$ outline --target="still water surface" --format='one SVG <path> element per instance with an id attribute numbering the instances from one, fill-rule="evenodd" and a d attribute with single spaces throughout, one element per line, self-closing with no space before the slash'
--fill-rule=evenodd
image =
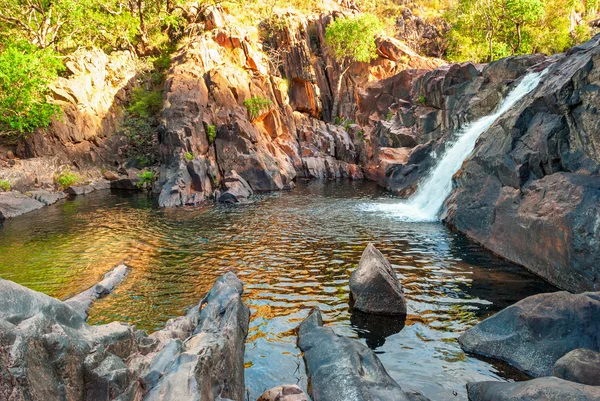
<path id="1" fill-rule="evenodd" d="M 464 354 L 455 340 L 461 333 L 489 315 L 529 295 L 556 290 L 524 270 L 492 256 L 468 240 L 437 223 L 407 223 L 383 212 L 367 212 L 372 204 L 395 202 L 370 183 L 312 182 L 299 185 L 293 192 L 264 195 L 251 205 L 210 207 L 193 210 L 161 210 L 145 195 L 122 192 L 102 192 L 80 197 L 0 224 L 0 276 L 61 299 L 86 289 L 117 264 L 124 261 L 133 269 L 124 283 L 111 295 L 95 304 L 90 312 L 90 324 L 126 321 L 150 332 L 162 328 L 167 319 L 184 314 L 187 307 L 196 304 L 222 273 L 234 268 L 245 283 L 245 300 L 252 312 L 250 330 L 246 346 L 246 383 L 254 401 L 263 390 L 285 383 L 308 384 L 294 330 L 314 305 L 322 308 L 328 324 L 341 334 L 360 339 L 376 351 L 388 371 L 406 390 L 417 390 L 434 400 L 466 400 L 465 383 L 469 381 L 518 379 L 513 371 Z M 367 243 L 372 241 L 392 263 L 404 287 L 409 304 L 406 322 L 366 317 L 348 312 L 348 279 Z"/>

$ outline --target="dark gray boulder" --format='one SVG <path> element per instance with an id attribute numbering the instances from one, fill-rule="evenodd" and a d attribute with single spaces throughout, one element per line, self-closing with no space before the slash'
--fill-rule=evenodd
<path id="1" fill-rule="evenodd" d="M 224 184 L 226 191 L 222 194 L 220 196 L 218 200 L 221 203 L 242 203 L 247 201 L 253 195 L 253 191 L 247 181 L 234 171 L 229 171 L 224 178 Z"/>
<path id="2" fill-rule="evenodd" d="M 406 315 L 407 311 L 405 298 L 399 281 L 392 267 L 385 257 L 377 250 L 373 244 L 369 244 L 364 251 L 357 268 L 352 274 L 350 280 L 350 301 L 351 307 L 360 311 L 367 313 L 390 315 Z"/>
<path id="3" fill-rule="evenodd" d="M 568 353 L 558 360 L 554 366 L 554 376 L 566 380 L 588 385 L 600 386 L 600 353 L 589 349 L 577 349 Z"/>
<path id="4" fill-rule="evenodd" d="M 313 401 L 366 401 L 370 400 L 391 401 L 427 400 L 419 395 L 405 393 L 399 385 L 391 378 L 374 352 L 356 340 L 338 335 L 330 328 L 324 327 L 321 312 L 316 308 L 299 327 L 298 336 L 298 345 L 303 352 L 310 381 L 310 394 Z"/>
<path id="5" fill-rule="evenodd" d="M 182 351 L 166 371 L 156 385 L 145 397 L 144 401 L 157 401 L 214 400 L 220 397 L 238 401 L 244 401 L 245 390 L 244 379 L 244 344 L 248 330 L 250 312 L 242 301 L 243 284 L 234 273 L 227 273 L 219 278 L 211 290 L 201 303 L 199 322 L 191 337 L 185 343 Z"/>
<path id="6" fill-rule="evenodd" d="M 522 382 L 513 383 L 503 382 L 484 382 L 470 383 L 467 385 L 469 401 L 596 401 L 600 400 L 600 387 L 592 386 L 588 386 L 555 378 L 548 377 Z"/>
<path id="7" fill-rule="evenodd" d="M 569 294 L 567 291 L 531 296 L 507 308 L 478 324 L 463 334 L 459 339 L 460 346 L 467 352 L 503 360 L 533 377 L 552 376 L 554 364 L 567 353 L 579 348 L 585 348 L 600 352 L 600 293 Z"/>
<path id="8" fill-rule="evenodd" d="M 17 192 L 11 192 L 7 193 L 0 193 L 0 220 L 12 218 L 16 217 L 35 210 L 43 208 L 44 204 L 37 200 Z"/>

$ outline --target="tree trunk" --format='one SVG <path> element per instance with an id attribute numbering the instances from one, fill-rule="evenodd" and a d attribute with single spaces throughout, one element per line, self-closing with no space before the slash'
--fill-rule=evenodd
<path id="1" fill-rule="evenodd" d="M 342 95 L 342 87 L 343 79 L 345 75 L 351 66 L 351 64 L 347 67 L 341 66 L 342 70 L 339 77 L 337 81 L 335 93 L 334 92 L 333 104 L 331 114 L 332 112 L 331 118 L 334 122 L 337 116 L 338 118 L 340 104 Z"/>

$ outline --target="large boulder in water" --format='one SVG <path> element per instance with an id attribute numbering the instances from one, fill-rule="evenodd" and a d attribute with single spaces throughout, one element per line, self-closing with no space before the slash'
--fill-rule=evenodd
<path id="1" fill-rule="evenodd" d="M 567 380 L 587 385 L 600 386 L 600 353 L 589 349 L 577 349 L 568 353 L 557 361 L 554 367 L 554 376 Z"/>
<path id="2" fill-rule="evenodd" d="M 573 292 L 594 291 L 600 290 L 600 171 L 600 116 L 598 105 L 600 101 L 600 35 L 590 41 L 570 50 L 567 54 L 550 58 L 552 63 L 538 87 L 508 111 L 489 129 L 481 135 L 473 152 L 455 176 L 455 189 L 447 201 L 447 222 L 453 227 L 497 254 L 523 266 L 560 287 Z"/>
<path id="3" fill-rule="evenodd" d="M 338 335 L 330 328 L 324 327 L 321 312 L 316 308 L 299 327 L 298 336 L 298 345 L 303 352 L 310 381 L 310 394 L 313 401 L 362 401 L 366 400 L 393 401 L 427 400 L 420 395 L 407 394 L 402 389 L 389 375 L 375 353 L 358 341 Z"/>
<path id="4" fill-rule="evenodd" d="M 350 280 L 350 296 L 351 304 L 353 308 L 366 313 L 393 315 L 406 315 L 407 311 L 405 298 L 399 281 L 392 267 L 385 257 L 377 250 L 373 244 L 369 244 L 364 251 L 357 268 L 352 274 Z"/>
<path id="5" fill-rule="evenodd" d="M 540 378 L 528 381 L 514 383 L 500 382 L 484 382 L 470 383 L 467 385 L 469 401 L 596 401 L 600 400 L 600 387 L 594 386 L 588 386 L 563 380 L 556 378 Z"/>
<path id="6" fill-rule="evenodd" d="M 595 351 L 600 351 L 600 293 L 571 294 L 566 292 L 547 293 L 529 297 L 505 309 L 470 329 L 459 338 L 459 342 L 464 351 L 506 361 L 528 374 L 537 377 L 552 375 L 555 363 L 567 353 L 579 348 L 585 348 Z"/>

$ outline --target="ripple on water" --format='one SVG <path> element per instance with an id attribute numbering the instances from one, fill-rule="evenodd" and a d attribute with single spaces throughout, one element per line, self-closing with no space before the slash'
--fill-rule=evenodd
<path id="1" fill-rule="evenodd" d="M 389 372 L 407 390 L 418 390 L 435 400 L 466 400 L 464 383 L 475 380 L 502 380 L 519 378 L 513 373 L 462 353 L 456 341 L 459 334 L 485 317 L 531 294 L 555 290 L 534 276 L 481 250 L 477 245 L 435 223 L 409 223 L 398 220 L 384 208 L 368 206 L 394 203 L 392 198 L 369 183 L 312 183 L 299 185 L 292 193 L 267 194 L 251 205 L 210 207 L 193 210 L 161 210 L 145 195 L 104 192 L 76 198 L 0 225 L 0 276 L 62 299 L 86 288 L 123 260 L 133 268 L 127 280 L 110 296 L 92 306 L 90 322 L 94 325 L 122 319 L 150 332 L 162 328 L 167 319 L 183 314 L 188 307 L 197 303 L 220 274 L 234 268 L 246 285 L 244 297 L 252 312 L 246 351 L 246 382 L 254 399 L 265 389 L 284 383 L 308 384 L 294 330 L 314 305 L 322 308 L 328 323 L 339 333 L 359 339 L 376 351 Z M 405 288 L 409 312 L 406 321 L 348 312 L 348 279 L 367 243 L 372 242 L 389 258 Z"/>

